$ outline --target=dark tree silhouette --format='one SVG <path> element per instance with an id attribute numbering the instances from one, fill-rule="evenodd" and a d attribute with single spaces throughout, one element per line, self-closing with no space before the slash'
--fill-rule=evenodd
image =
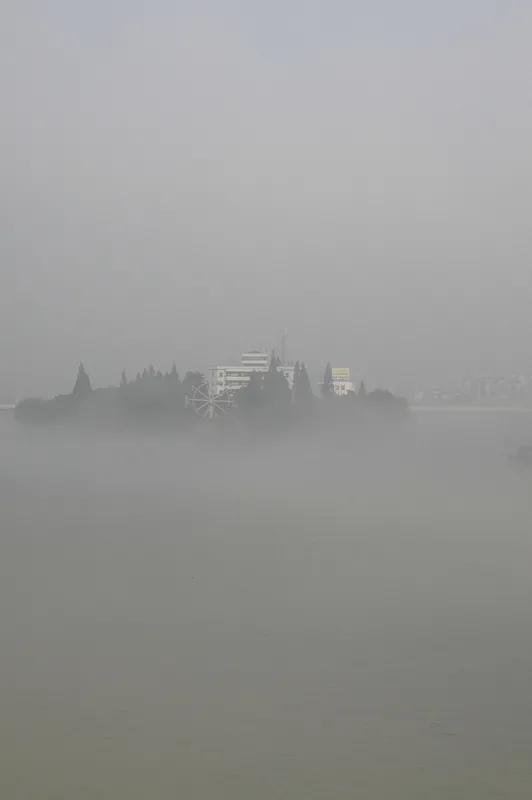
<path id="1" fill-rule="evenodd" d="M 180 430 L 193 423 L 195 416 L 187 407 L 186 396 L 191 396 L 195 388 L 205 383 L 205 376 L 199 371 L 189 371 L 181 382 L 174 362 L 170 371 L 164 374 L 151 366 L 136 375 L 136 380 L 128 381 L 125 370 L 122 371 L 119 387 L 93 388 L 84 367 L 80 363 L 73 391 L 69 394 L 59 395 L 49 400 L 27 399 L 18 404 L 15 412 L 17 421 L 35 423 L 63 423 L 86 425 L 116 425 L 131 430 L 142 426 L 144 430 L 162 431 L 166 428 Z M 313 424 L 305 426 L 310 430 L 316 420 L 341 427 L 356 424 L 380 424 L 387 420 L 399 422 L 408 415 L 408 405 L 405 400 L 386 391 L 378 389 L 368 393 L 362 381 L 358 391 L 350 393 L 350 402 L 318 402 L 313 394 L 305 364 L 297 361 L 294 368 L 294 383 L 291 391 L 276 354 L 273 350 L 267 372 L 252 372 L 247 385 L 238 393 L 235 418 L 240 417 L 249 433 L 260 432 L 266 435 L 285 432 L 290 424 L 305 419 Z M 324 399 L 334 395 L 331 364 L 327 363 L 321 389 Z"/>
<path id="2" fill-rule="evenodd" d="M 248 382 L 238 393 L 238 408 L 243 414 L 248 416 L 258 411 L 264 405 L 263 388 L 263 375 L 253 371 Z"/>
<path id="3" fill-rule="evenodd" d="M 298 362 L 294 371 L 294 387 L 293 391 L 294 405 L 298 413 L 306 414 L 313 410 L 315 398 L 312 391 L 307 371 L 304 362 L 300 366 Z"/>
<path id="4" fill-rule="evenodd" d="M 173 362 L 171 371 L 168 375 L 169 380 L 173 383 L 177 384 L 180 383 L 179 377 L 175 362 Z"/>
<path id="5" fill-rule="evenodd" d="M 76 381 L 71 396 L 77 399 L 82 399 L 92 392 L 92 386 L 88 375 L 86 372 L 82 363 L 80 363 Z"/>
<path id="6" fill-rule="evenodd" d="M 291 393 L 286 379 L 280 368 L 280 363 L 273 352 L 268 372 L 264 373 L 263 378 L 263 384 L 264 406 L 271 408 L 272 417 L 278 417 L 287 416 L 290 410 L 291 402 Z"/>
<path id="7" fill-rule="evenodd" d="M 396 396 L 387 390 L 376 389 L 365 395 L 366 404 L 371 410 L 378 413 L 383 417 L 387 417 L 391 419 L 396 418 L 405 418 L 408 414 L 408 404 L 404 398 Z"/>
<path id="8" fill-rule="evenodd" d="M 191 396 L 195 388 L 205 383 L 205 376 L 201 372 L 197 371 L 188 371 L 185 376 L 183 380 L 182 385 L 185 396 Z"/>
<path id="9" fill-rule="evenodd" d="M 321 386 L 321 390 L 323 397 L 331 397 L 334 393 L 334 389 L 332 375 L 332 368 L 330 363 L 328 362 L 325 369 L 324 375 L 323 382 Z"/>
<path id="10" fill-rule="evenodd" d="M 280 366 L 281 366 L 281 362 L 274 349 L 271 352 L 269 369 L 270 371 L 275 370 Z"/>

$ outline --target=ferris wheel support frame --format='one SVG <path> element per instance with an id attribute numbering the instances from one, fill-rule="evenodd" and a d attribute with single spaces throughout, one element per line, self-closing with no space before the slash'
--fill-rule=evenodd
<path id="1" fill-rule="evenodd" d="M 217 393 L 215 385 L 215 368 L 210 368 L 208 379 L 194 388 L 190 397 L 187 397 L 187 405 L 191 405 L 197 415 L 206 420 L 213 420 L 214 418 L 226 415 L 235 404 L 235 397 L 234 393 L 230 392 Z"/>

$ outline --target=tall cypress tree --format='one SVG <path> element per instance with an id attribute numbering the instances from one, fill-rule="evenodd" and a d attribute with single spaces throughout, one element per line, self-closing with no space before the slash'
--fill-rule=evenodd
<path id="1" fill-rule="evenodd" d="M 82 398 L 92 392 L 92 386 L 88 375 L 85 370 L 83 363 L 80 363 L 78 370 L 77 378 L 71 395 L 76 398 Z"/>
<path id="2" fill-rule="evenodd" d="M 264 406 L 270 408 L 272 416 L 278 418 L 282 418 L 289 413 L 292 397 L 288 383 L 285 376 L 280 368 L 280 363 L 274 353 L 272 353 L 272 358 L 268 372 L 263 374 L 263 396 Z"/>
<path id="3" fill-rule="evenodd" d="M 272 371 L 277 370 L 278 367 L 281 366 L 281 362 L 274 349 L 271 351 L 269 370 Z"/>
<path id="4" fill-rule="evenodd" d="M 297 411 L 305 414 L 311 411 L 313 407 L 315 399 L 311 387 L 307 371 L 303 362 L 294 373 L 294 403 Z"/>
<path id="5" fill-rule="evenodd" d="M 264 387 L 264 376 L 255 371 L 251 373 L 248 383 L 238 393 L 238 406 L 245 414 L 249 414 L 255 412 L 263 405 L 264 399 L 263 391 Z"/>
<path id="6" fill-rule="evenodd" d="M 328 362 L 325 369 L 323 381 L 321 388 L 322 395 L 326 397 L 333 396 L 334 390 L 332 375 L 332 368 L 330 362 Z"/>

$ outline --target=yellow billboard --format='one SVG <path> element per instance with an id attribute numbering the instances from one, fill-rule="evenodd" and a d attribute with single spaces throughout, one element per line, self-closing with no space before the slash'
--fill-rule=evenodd
<path id="1" fill-rule="evenodd" d="M 333 380 L 337 380 L 350 381 L 350 368 L 332 368 L 332 376 Z"/>

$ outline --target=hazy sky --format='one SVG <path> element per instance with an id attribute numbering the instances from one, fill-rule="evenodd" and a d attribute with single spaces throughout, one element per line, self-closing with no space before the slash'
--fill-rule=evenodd
<path id="1" fill-rule="evenodd" d="M 149 362 L 164 368 L 175 359 L 180 369 L 236 359 L 242 348 L 275 345 L 282 327 L 288 328 L 289 354 L 307 360 L 316 373 L 326 360 L 352 367 L 356 376 L 394 388 L 461 378 L 469 373 L 532 369 L 532 4 L 526 0 L 326 0 L 171 2 L 167 0 L 4 0 L 0 4 L 0 95 L 3 99 L 0 150 L 0 399 L 67 390 L 81 358 L 98 386 L 117 379 L 123 366 L 132 373 Z"/>

